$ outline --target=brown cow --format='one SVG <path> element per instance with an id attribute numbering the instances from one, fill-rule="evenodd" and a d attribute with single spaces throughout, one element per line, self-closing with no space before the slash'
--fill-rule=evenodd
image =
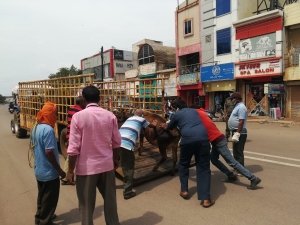
<path id="1" fill-rule="evenodd" d="M 140 136 L 140 144 L 139 153 L 140 155 L 143 148 L 143 135 L 147 140 L 148 142 L 156 146 L 158 146 L 161 157 L 160 161 L 157 163 L 153 169 L 153 171 L 157 170 L 162 163 L 167 160 L 167 149 L 169 146 L 172 150 L 172 157 L 173 161 L 172 174 L 174 174 L 177 161 L 177 153 L 178 143 L 180 139 L 180 135 L 178 130 L 176 129 L 170 130 L 165 130 L 162 128 L 160 128 L 160 124 L 165 123 L 166 123 L 166 119 L 156 114 L 146 111 L 144 111 L 144 118 L 149 122 L 153 124 L 156 124 L 156 128 L 152 128 L 148 127 L 145 130 L 143 134 L 145 134 Z"/>
<path id="2" fill-rule="evenodd" d="M 166 123 L 166 119 L 156 114 L 152 113 L 148 111 L 144 111 L 143 115 L 146 120 L 152 124 L 156 123 L 156 129 L 148 127 L 142 132 L 141 132 L 139 145 L 138 150 L 139 155 L 141 155 L 143 148 L 143 141 L 145 137 L 149 143 L 153 145 L 158 146 L 161 157 L 160 161 L 154 166 L 153 171 L 156 171 L 163 162 L 167 160 L 167 149 L 169 146 L 172 150 L 172 159 L 173 161 L 172 174 L 175 174 L 175 170 L 177 162 L 177 153 L 178 143 L 180 139 L 180 135 L 178 129 L 168 130 L 161 129 L 159 124 Z M 126 120 L 126 119 L 133 115 L 133 110 L 128 111 L 122 110 L 113 110 L 114 113 L 118 119 L 119 128 Z"/>

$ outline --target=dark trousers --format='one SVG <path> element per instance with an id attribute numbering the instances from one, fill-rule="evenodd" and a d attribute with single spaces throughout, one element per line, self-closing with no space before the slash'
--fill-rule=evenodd
<path id="1" fill-rule="evenodd" d="M 201 143 L 203 142 L 196 142 L 194 143 L 186 144 L 179 146 L 181 147 L 179 165 L 179 176 L 181 184 L 181 192 L 187 192 L 188 190 L 189 168 L 192 156 L 194 156 L 196 164 L 197 184 L 197 190 L 198 200 L 203 200 L 210 199 L 210 186 L 211 182 L 210 159 L 210 144 L 207 142 Z"/>
<path id="2" fill-rule="evenodd" d="M 106 225 L 119 225 L 119 220 L 117 210 L 116 191 L 115 176 L 114 171 L 110 171 L 102 173 L 91 175 L 82 176 L 76 175 L 76 185 L 77 195 L 79 202 L 79 207 L 82 221 L 82 225 L 93 225 L 93 215 L 95 207 L 96 195 L 96 188 L 98 189 L 102 196 L 104 200 L 104 213 L 105 217 Z"/>
<path id="3" fill-rule="evenodd" d="M 239 138 L 239 141 L 237 142 L 233 142 L 233 153 L 234 159 L 240 163 L 240 164 L 244 166 L 244 149 L 247 138 L 247 134 L 242 134 L 242 132 Z"/>
<path id="4" fill-rule="evenodd" d="M 57 206 L 59 195 L 60 185 L 59 178 L 56 179 L 51 181 L 44 182 L 40 181 L 37 181 L 38 188 L 37 209 L 35 217 L 35 224 L 38 225 L 46 225 L 51 224 L 51 217 L 53 216 Z"/>
<path id="5" fill-rule="evenodd" d="M 229 118 L 228 115 L 225 119 L 225 128 L 226 126 L 225 131 L 225 135 L 228 142 L 228 140 L 231 134 L 228 124 L 228 120 Z"/>
<path id="6" fill-rule="evenodd" d="M 133 186 L 134 171 L 135 157 L 134 152 L 126 149 L 124 148 L 120 148 L 119 154 L 120 156 L 120 162 L 122 169 L 124 177 L 124 187 L 123 194 L 125 195 L 131 192 L 132 192 Z"/>

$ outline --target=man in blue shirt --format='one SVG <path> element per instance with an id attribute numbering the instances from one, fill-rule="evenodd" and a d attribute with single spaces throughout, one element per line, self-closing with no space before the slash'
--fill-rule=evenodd
<path id="1" fill-rule="evenodd" d="M 31 145 L 33 148 L 35 161 L 34 170 L 37 182 L 38 187 L 37 210 L 35 217 L 35 225 L 51 225 L 57 205 L 59 194 L 60 187 L 59 176 L 63 179 L 66 175 L 59 165 L 59 159 L 57 143 L 53 127 L 54 128 L 56 121 L 56 105 L 50 102 L 46 102 L 42 109 L 38 112 L 37 117 L 37 125 L 33 128 L 31 136 Z"/>
<path id="2" fill-rule="evenodd" d="M 174 108 L 178 110 L 171 119 L 169 123 L 161 126 L 166 129 L 179 128 L 181 136 L 180 148 L 179 171 L 179 175 L 181 186 L 180 196 L 185 199 L 189 198 L 188 180 L 189 178 L 189 169 L 192 156 L 195 156 L 197 179 L 197 190 L 198 200 L 201 200 L 201 205 L 206 208 L 211 206 L 215 203 L 211 200 L 210 191 L 211 178 L 210 163 L 210 145 L 208 137 L 208 133 L 206 128 L 203 123 L 196 110 L 191 108 L 187 108 L 186 104 L 182 99 L 177 99 L 172 103 Z"/>
<path id="3" fill-rule="evenodd" d="M 242 100 L 240 93 L 236 92 L 230 96 L 230 97 L 234 103 L 235 106 L 232 112 L 228 121 L 228 124 L 229 128 L 233 133 L 232 139 L 233 143 L 233 155 L 236 160 L 237 161 L 242 165 L 244 166 L 244 149 L 247 138 L 247 130 L 246 126 L 247 116 L 247 109 Z M 255 189 L 256 186 L 261 182 L 260 178 L 256 177 L 256 179 L 251 180 L 251 185 L 250 183 L 249 189 Z"/>

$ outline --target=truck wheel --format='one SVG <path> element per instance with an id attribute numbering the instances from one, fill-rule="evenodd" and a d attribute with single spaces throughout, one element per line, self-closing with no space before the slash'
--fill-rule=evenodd
<path id="1" fill-rule="evenodd" d="M 15 129 L 14 120 L 12 119 L 10 124 L 11 130 L 12 133 L 15 134 Z"/>
<path id="2" fill-rule="evenodd" d="M 19 127 L 19 124 L 15 123 L 15 127 L 14 125 L 15 129 L 15 133 L 17 138 L 23 138 L 27 137 L 27 130 L 24 129 Z"/>
<path id="3" fill-rule="evenodd" d="M 67 140 L 66 136 L 67 132 L 67 128 L 66 128 L 62 129 L 62 130 L 60 134 L 60 149 L 62 154 L 65 159 L 67 158 Z"/>

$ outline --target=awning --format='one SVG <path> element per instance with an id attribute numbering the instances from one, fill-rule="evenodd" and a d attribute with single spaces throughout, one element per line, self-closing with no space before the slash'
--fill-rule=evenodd
<path id="1" fill-rule="evenodd" d="M 234 80 L 230 80 L 232 81 L 219 81 L 203 83 L 204 88 L 205 92 L 209 92 L 224 91 L 235 91 L 236 89 L 236 81 Z"/>

